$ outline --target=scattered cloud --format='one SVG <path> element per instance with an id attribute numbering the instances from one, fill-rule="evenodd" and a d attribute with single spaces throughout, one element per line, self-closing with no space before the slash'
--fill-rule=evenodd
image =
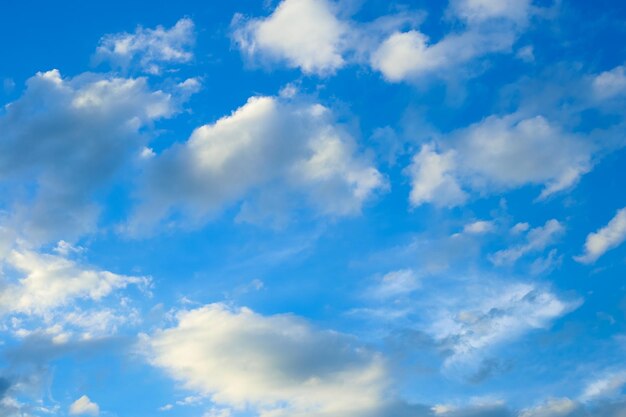
<path id="1" fill-rule="evenodd" d="M 98 405 L 90 400 L 88 396 L 84 395 L 72 403 L 69 409 L 69 415 L 82 415 L 97 416 L 101 413 Z"/>
<path id="2" fill-rule="evenodd" d="M 95 58 L 96 62 L 108 61 L 114 66 L 127 70 L 135 66 L 150 74 L 160 74 L 165 66 L 182 63 L 187 63 L 193 59 L 193 54 L 191 50 L 195 42 L 195 30 L 193 21 L 188 18 L 182 18 L 172 27 L 168 29 L 161 26 L 151 29 L 138 26 L 134 33 L 123 33 L 109 34 L 102 37 L 96 51 Z"/>
<path id="3" fill-rule="evenodd" d="M 583 254 L 574 258 L 575 260 L 582 263 L 593 263 L 608 251 L 618 246 L 626 240 L 626 208 L 621 208 L 606 226 L 593 233 L 591 233 L 587 236 Z"/>
<path id="4" fill-rule="evenodd" d="M 528 253 L 538 252 L 555 243 L 556 239 L 564 234 L 565 228 L 560 222 L 555 219 L 550 219 L 543 226 L 534 228 L 529 230 L 525 237 L 525 241 L 523 244 L 506 249 L 498 251 L 488 257 L 494 265 L 500 266 L 505 265 L 512 265 L 519 259 Z"/>

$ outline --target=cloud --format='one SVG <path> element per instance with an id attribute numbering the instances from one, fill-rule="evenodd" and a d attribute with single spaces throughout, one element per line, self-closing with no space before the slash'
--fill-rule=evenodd
<path id="1" fill-rule="evenodd" d="M 237 408 L 251 407 L 262 416 L 308 416 L 341 417 L 369 415 L 382 404 L 386 378 L 384 363 L 379 356 L 355 344 L 352 338 L 335 332 L 316 330 L 304 321 L 291 315 L 262 316 L 246 308 L 236 309 L 220 304 L 211 304 L 195 310 L 179 312 L 177 326 L 156 333 L 146 338 L 151 363 L 163 369 L 190 389 L 210 397 L 213 402 Z"/>
<path id="2" fill-rule="evenodd" d="M 581 396 L 581 400 L 587 402 L 614 398 L 619 396 L 626 385 L 626 371 L 620 371 L 616 372 L 607 373 L 589 383 L 585 388 Z"/>
<path id="3" fill-rule="evenodd" d="M 254 97 L 230 115 L 196 129 L 186 142 L 172 147 L 146 161 L 146 172 L 140 195 L 142 202 L 131 222 L 131 230 L 137 230 L 177 211 L 192 222 L 200 222 L 235 203 L 244 202 L 237 220 L 256 223 L 274 220 L 291 201 L 302 201 L 322 215 L 339 216 L 355 214 L 360 211 L 363 204 L 387 185 L 383 177 L 367 158 L 358 154 L 355 141 L 341 126 L 334 123 L 331 111 L 324 106 L 276 97 Z"/>
<path id="4" fill-rule="evenodd" d="M 544 226 L 535 228 L 529 230 L 525 238 L 525 243 L 506 249 L 498 251 L 489 256 L 490 261 L 495 265 L 499 266 L 512 264 L 528 253 L 540 251 L 553 244 L 558 237 L 564 234 L 565 228 L 560 222 L 555 219 L 551 219 L 546 222 Z"/>
<path id="5" fill-rule="evenodd" d="M 326 0 L 284 0 L 279 4 L 271 15 L 265 18 L 246 20 L 239 16 L 235 21 L 234 39 L 242 50 L 250 57 L 261 55 L 266 56 L 270 59 L 285 62 L 289 67 L 299 68 L 306 74 L 329 74 L 334 72 L 345 64 L 343 56 L 347 36 L 350 29 L 348 24 L 340 20 L 336 15 L 338 6 Z"/>
<path id="6" fill-rule="evenodd" d="M 579 135 L 566 133 L 558 126 L 541 116 L 521 119 L 514 114 L 502 117 L 490 116 L 482 121 L 455 132 L 446 140 L 439 143 L 441 151 L 434 151 L 432 145 L 424 145 L 416 156 L 408 171 L 413 180 L 411 201 L 413 205 L 428 203 L 450 206 L 460 205 L 465 201 L 463 188 L 486 193 L 516 188 L 526 185 L 543 185 L 539 198 L 545 198 L 575 185 L 581 177 L 591 169 L 591 159 L 594 148 Z"/>
<path id="7" fill-rule="evenodd" d="M 387 80 L 391 82 L 414 81 L 421 77 L 428 75 L 440 76 L 444 72 L 457 69 L 460 64 L 466 63 L 477 57 L 490 53 L 508 51 L 514 42 L 515 36 L 507 31 L 493 33 L 473 30 L 457 34 L 450 34 L 436 43 L 430 43 L 428 36 L 416 30 L 411 30 L 406 32 L 395 32 L 383 41 L 371 54 L 370 63 L 373 69 L 380 71 Z"/>
<path id="8" fill-rule="evenodd" d="M 531 0 L 513 0 L 504 2 L 496 0 L 451 0 L 449 8 L 449 11 L 458 18 L 470 23 L 482 22 L 493 19 L 505 19 L 520 23 L 524 23 L 528 18 L 531 11 Z"/>
<path id="9" fill-rule="evenodd" d="M 479 283 L 467 286 L 457 295 L 446 294 L 447 300 L 439 299 L 441 305 L 433 307 L 429 314 L 430 320 L 425 326 L 426 331 L 450 350 L 450 354 L 444 362 L 444 369 L 449 372 L 474 375 L 481 372 L 480 367 L 484 365 L 484 358 L 499 346 L 510 343 L 533 330 L 548 328 L 553 321 L 581 305 L 579 300 L 570 301 L 561 299 L 549 290 L 533 283 L 517 283 L 491 282 L 488 286 L 483 280 Z"/>
<path id="10" fill-rule="evenodd" d="M 0 296 L 0 313 L 17 313 L 42 315 L 55 308 L 64 306 L 76 299 L 84 299 L 99 300 L 116 290 L 124 288 L 131 284 L 140 285 L 146 285 L 148 281 L 146 277 L 136 277 L 120 275 L 109 272 L 82 268 L 73 261 L 59 256 L 39 253 L 27 250 L 13 250 L 6 259 L 4 266 L 17 272 L 21 277 L 15 282 L 7 282 L 5 278 Z"/>
<path id="11" fill-rule="evenodd" d="M 519 0 L 502 5 L 486 0 L 456 1 L 451 5 L 450 14 L 462 22 L 463 30 L 451 32 L 435 43 L 431 43 L 427 35 L 414 28 L 421 20 L 416 12 L 383 16 L 371 22 L 364 23 L 350 20 L 346 3 L 323 0 L 282 0 L 269 17 L 249 19 L 236 15 L 233 21 L 233 38 L 241 50 L 250 58 L 259 58 L 273 62 L 282 62 L 292 68 L 298 68 L 306 74 L 329 75 L 348 64 L 364 64 L 381 73 L 390 82 L 413 81 L 425 75 L 441 76 L 443 72 L 455 71 L 459 65 L 490 53 L 509 51 L 528 19 L 530 12 L 528 1 Z"/>
<path id="12" fill-rule="evenodd" d="M 2 203 L 13 208 L 11 215 L 3 221 L 16 230 L 20 236 L 33 243 L 62 239 L 72 239 L 94 229 L 100 209 L 94 202 L 94 191 L 105 184 L 141 147 L 144 141 L 141 133 L 156 120 L 174 115 L 177 105 L 173 96 L 162 91 L 152 91 L 144 78 L 128 79 L 107 75 L 85 74 L 72 78 L 62 78 L 58 70 L 38 73 L 27 81 L 26 91 L 19 99 L 6 105 L 0 116 L 0 181 L 4 187 Z M 26 194 L 24 188 L 32 190 Z"/>
<path id="13" fill-rule="evenodd" d="M 544 403 L 534 407 L 521 410 L 518 417 L 563 417 L 571 415 L 582 408 L 580 403 L 574 400 L 567 398 L 551 398 L 544 402 Z"/>
<path id="14" fill-rule="evenodd" d="M 492 232 L 495 228 L 494 222 L 490 221 L 479 220 L 471 223 L 466 224 L 463 229 L 463 233 L 476 234 L 483 234 L 487 233 Z"/>
<path id="15" fill-rule="evenodd" d="M 95 403 L 90 400 L 88 396 L 84 395 L 71 404 L 69 411 L 69 415 L 83 415 L 98 416 L 100 412 L 99 406 Z"/>
<path id="16" fill-rule="evenodd" d="M 165 65 L 190 62 L 193 58 L 193 54 L 191 50 L 195 42 L 194 22 L 188 18 L 181 18 L 170 30 L 158 25 L 155 29 L 149 29 L 138 26 L 134 33 L 123 33 L 109 34 L 102 37 L 96 51 L 95 58 L 96 62 L 109 61 L 113 66 L 125 69 L 135 66 L 148 73 L 153 74 L 161 73 Z"/>
<path id="17" fill-rule="evenodd" d="M 623 66 L 619 66 L 607 71 L 603 72 L 594 77 L 592 81 L 592 85 L 593 91 L 598 98 L 603 99 L 607 99 L 626 94 L 626 68 Z"/>
<path id="18" fill-rule="evenodd" d="M 583 263 L 593 263 L 606 252 L 618 246 L 626 240 L 626 208 L 621 208 L 606 226 L 593 233 L 591 233 L 587 236 L 583 254 L 574 258 L 577 261 Z"/>
<path id="19" fill-rule="evenodd" d="M 455 168 L 455 156 L 453 151 L 442 153 L 437 153 L 432 145 L 424 145 L 419 152 L 413 158 L 411 165 L 407 168 L 406 173 L 411 177 L 411 190 L 409 198 L 411 205 L 415 207 L 425 203 L 431 203 L 437 206 L 452 206 L 459 205 L 465 202 L 468 196 L 461 188 L 456 180 L 454 172 Z"/>

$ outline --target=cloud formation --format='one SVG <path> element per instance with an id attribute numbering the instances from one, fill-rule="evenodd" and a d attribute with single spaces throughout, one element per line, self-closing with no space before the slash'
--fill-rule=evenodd
<path id="1" fill-rule="evenodd" d="M 175 327 L 159 331 L 146 339 L 151 363 L 163 369 L 190 389 L 210 397 L 213 402 L 241 409 L 247 406 L 251 407 L 264 417 L 295 416 L 344 417 L 370 415 L 380 407 L 384 400 L 383 391 L 386 386 L 386 372 L 382 358 L 360 346 L 350 337 L 334 332 L 315 329 L 301 319 L 290 315 L 262 316 L 246 308 L 236 309 L 220 304 L 210 304 L 198 309 L 180 312 Z"/>
<path id="2" fill-rule="evenodd" d="M 295 195 L 318 213 L 330 216 L 341 216 L 359 213 L 364 203 L 385 186 L 385 179 L 366 157 L 359 154 L 355 141 L 342 127 L 334 122 L 332 112 L 323 105 L 278 97 L 251 97 L 245 105 L 214 123 L 197 128 L 186 142 L 174 146 L 146 161 L 146 173 L 140 194 L 142 202 L 131 224 L 132 229 L 153 223 L 177 211 L 192 222 L 201 222 L 232 204 L 244 202 L 238 217 L 242 221 L 258 222 L 277 219 L 271 217 L 285 211 L 280 208 L 289 205 L 284 196 Z"/>
<path id="3" fill-rule="evenodd" d="M 626 208 L 619 209 L 615 216 L 610 220 L 608 224 L 595 232 L 588 235 L 584 246 L 584 253 L 574 258 L 580 263 L 593 263 L 608 251 L 618 246 L 626 240 Z"/>
<path id="4" fill-rule="evenodd" d="M 195 42 L 195 32 L 193 20 L 186 18 L 182 18 L 172 27 L 168 29 L 161 26 L 151 29 L 138 26 L 134 33 L 124 33 L 108 34 L 101 38 L 95 54 L 95 60 L 99 62 L 106 61 L 110 62 L 114 67 L 118 67 L 126 70 L 136 66 L 146 73 L 159 74 L 163 71 L 163 67 L 179 63 L 187 63 L 193 59 L 193 54 L 191 50 Z"/>

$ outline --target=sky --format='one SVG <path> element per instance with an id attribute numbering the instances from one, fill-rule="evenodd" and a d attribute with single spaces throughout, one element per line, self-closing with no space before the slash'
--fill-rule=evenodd
<path id="1" fill-rule="evenodd" d="M 278 0 L 218 2 L 191 0 L 63 1 L 1 0 L 0 5 L 0 417 L 625 417 L 626 401 L 626 3 L 610 0 Z"/>

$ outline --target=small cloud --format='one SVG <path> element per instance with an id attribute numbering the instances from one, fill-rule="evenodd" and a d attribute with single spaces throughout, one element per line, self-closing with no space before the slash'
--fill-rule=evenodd
<path id="1" fill-rule="evenodd" d="M 81 415 L 98 416 L 100 412 L 98 404 L 92 402 L 88 396 L 84 395 L 71 404 L 69 411 L 70 415 Z"/>
<path id="2" fill-rule="evenodd" d="M 589 234 L 586 239 L 585 246 L 583 254 L 574 258 L 577 262 L 588 264 L 593 263 L 606 252 L 618 246 L 626 240 L 626 208 L 621 208 L 606 226 L 593 233 Z"/>

